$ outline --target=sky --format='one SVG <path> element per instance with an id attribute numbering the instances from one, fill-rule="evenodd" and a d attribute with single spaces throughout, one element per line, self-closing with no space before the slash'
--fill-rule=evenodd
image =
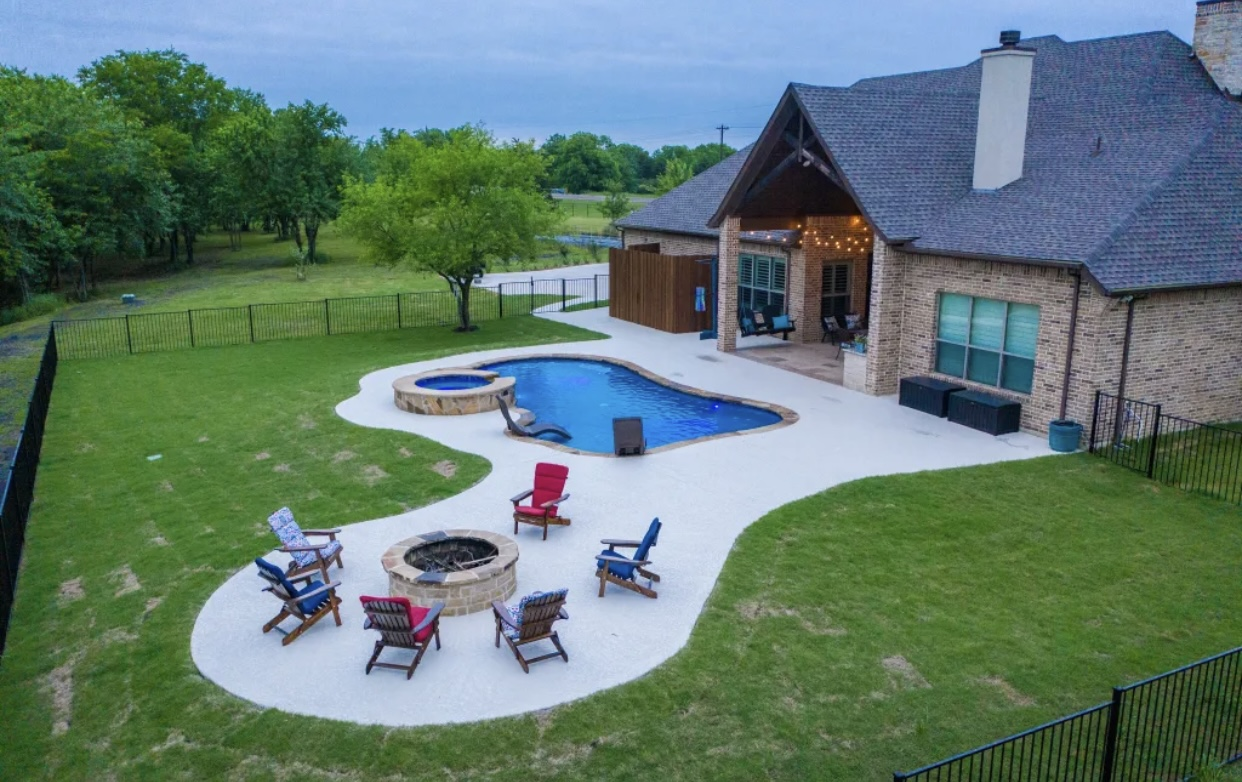
<path id="1" fill-rule="evenodd" d="M 1069 41 L 1166 29 L 1189 42 L 1193 29 L 1195 0 L 718 0 L 712 3 L 675 0 L 313 0 L 0 0 L 0 64 L 72 77 L 79 67 L 118 49 L 179 49 L 230 83 L 263 93 L 273 107 L 306 100 L 329 104 L 347 117 L 351 134 L 363 139 L 383 128 L 449 127 L 481 121 L 499 137 L 542 140 L 551 134 L 586 130 L 652 149 L 665 144 L 698 144 L 719 141 L 718 124 L 730 126 L 724 141 L 738 148 L 756 138 L 788 82 L 844 86 L 864 77 L 963 65 L 996 42 L 1001 29 L 1020 29 L 1024 36 L 1055 34 Z"/>

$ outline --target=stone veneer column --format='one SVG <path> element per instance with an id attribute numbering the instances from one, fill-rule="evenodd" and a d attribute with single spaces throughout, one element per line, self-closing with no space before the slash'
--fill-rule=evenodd
<path id="1" fill-rule="evenodd" d="M 868 326 L 866 383 L 865 392 L 872 395 L 889 395 L 897 392 L 900 369 L 900 356 L 902 336 L 902 315 L 904 304 L 904 271 L 902 258 L 877 237 L 874 243 L 874 260 L 871 291 L 871 311 Z"/>
<path id="2" fill-rule="evenodd" d="M 740 249 L 740 216 L 730 216 L 725 219 L 720 227 L 718 253 L 718 279 L 716 325 L 717 329 L 717 347 L 719 351 L 732 352 L 736 350 L 738 329 L 737 312 L 738 261 Z"/>

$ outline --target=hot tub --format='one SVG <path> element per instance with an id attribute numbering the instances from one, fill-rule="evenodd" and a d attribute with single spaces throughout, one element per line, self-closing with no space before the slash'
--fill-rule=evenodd
<path id="1" fill-rule="evenodd" d="M 502 377 L 496 372 L 484 370 L 455 368 L 431 371 L 402 377 L 393 382 L 394 402 L 397 407 L 407 412 L 430 415 L 460 415 L 499 410 L 498 397 L 503 398 L 508 405 L 515 406 L 515 378 Z"/>

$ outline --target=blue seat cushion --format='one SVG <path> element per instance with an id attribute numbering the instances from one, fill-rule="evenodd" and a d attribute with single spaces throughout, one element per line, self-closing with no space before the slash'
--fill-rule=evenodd
<path id="1" fill-rule="evenodd" d="M 303 613 L 307 616 L 311 615 L 322 608 L 324 604 L 328 602 L 330 598 L 330 592 L 326 592 L 306 600 L 300 600 L 298 604 Z M 323 583 L 317 579 L 313 579 L 304 587 L 297 591 L 297 596 L 304 595 L 322 587 Z"/>
<path id="2" fill-rule="evenodd" d="M 607 566 L 611 574 L 624 580 L 633 580 L 636 566 L 632 564 L 627 563 L 607 562 L 602 559 L 597 559 L 597 567 L 601 569 Z M 617 555 L 619 553 L 614 551 L 603 550 L 600 555 L 611 554 Z"/>
<path id="3" fill-rule="evenodd" d="M 773 330 L 784 330 L 790 328 L 790 321 L 787 315 L 778 315 L 773 317 L 772 322 L 772 326 Z"/>

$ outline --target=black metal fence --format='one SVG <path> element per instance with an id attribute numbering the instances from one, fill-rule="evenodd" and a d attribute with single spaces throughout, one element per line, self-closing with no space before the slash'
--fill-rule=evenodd
<path id="1" fill-rule="evenodd" d="M 1215 656 L 1124 687 L 1115 687 L 1110 701 L 914 771 L 892 775 L 895 782 L 1130 782 L 1134 780 L 1184 780 L 1203 769 L 1233 763 L 1242 757 L 1242 646 Z"/>
<path id="2" fill-rule="evenodd" d="M 3 653 L 16 587 L 21 556 L 40 456 L 46 419 L 58 363 L 58 350 L 54 329 L 50 329 L 33 391 L 31 395 L 25 420 L 12 461 L 9 466 L 7 480 L 0 492 L 0 654 Z"/>
<path id="3" fill-rule="evenodd" d="M 1102 456 L 1120 465 L 1144 474 L 1148 477 L 1182 489 L 1206 494 L 1234 503 L 1242 503 L 1242 430 L 1215 424 L 1207 424 L 1163 413 L 1162 405 L 1116 397 L 1097 391 L 1088 446 L 1091 453 Z"/>
<path id="4" fill-rule="evenodd" d="M 282 303 L 263 303 L 243 306 L 132 314 L 114 317 L 55 321 L 53 325 L 59 344 L 62 359 L 114 357 L 121 355 L 331 335 L 435 326 L 455 326 L 459 321 L 460 298 L 448 290 Z M 578 305 L 598 306 L 608 300 L 608 275 L 569 279 L 535 279 L 472 287 L 468 300 L 471 322 L 483 322 L 546 311 L 558 311 Z"/>

